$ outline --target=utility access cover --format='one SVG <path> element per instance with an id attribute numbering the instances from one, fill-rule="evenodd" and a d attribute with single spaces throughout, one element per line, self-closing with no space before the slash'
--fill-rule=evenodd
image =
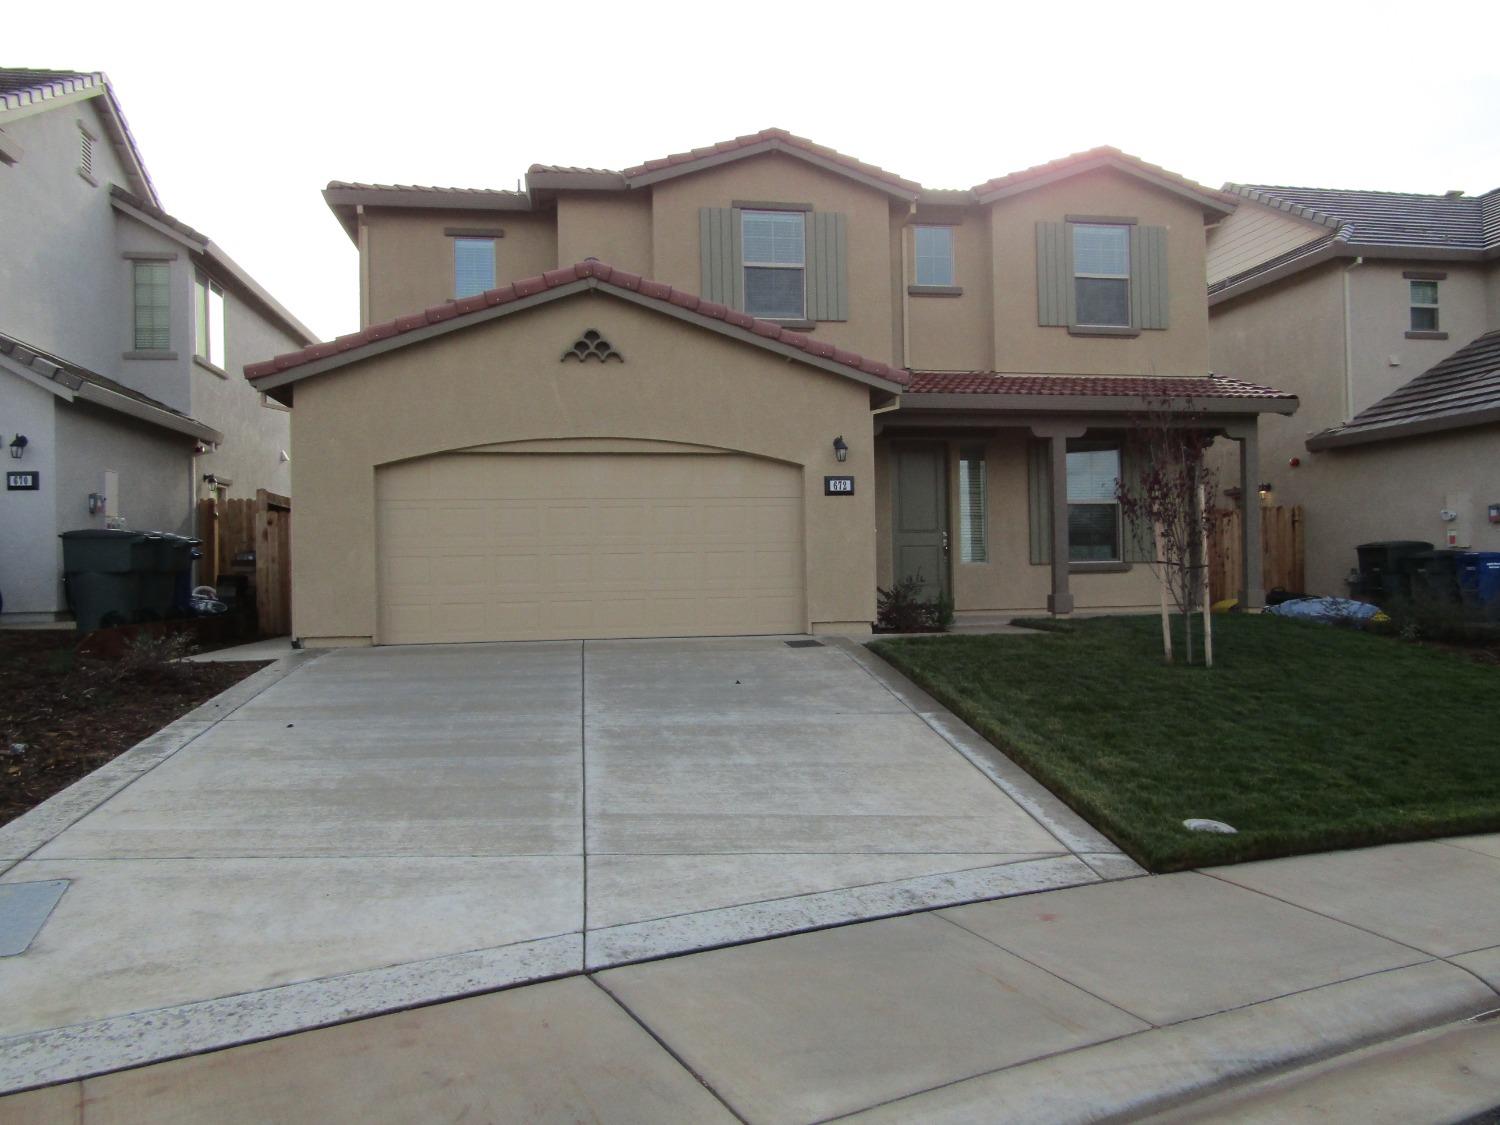
<path id="1" fill-rule="evenodd" d="M 0 884 L 0 958 L 24 953 L 40 930 L 68 886 L 68 879 Z"/>

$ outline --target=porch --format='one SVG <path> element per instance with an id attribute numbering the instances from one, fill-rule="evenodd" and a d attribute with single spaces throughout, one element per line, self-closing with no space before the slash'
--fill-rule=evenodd
<path id="1" fill-rule="evenodd" d="M 907 576 L 919 576 L 924 597 L 948 596 L 959 614 L 999 614 L 1101 612 L 1155 608 L 1160 586 L 1149 565 L 1155 554 L 1150 529 L 1131 525 L 1114 495 L 1115 480 L 1135 478 L 1129 434 L 1142 426 L 1149 411 L 1168 410 L 1177 423 L 1229 438 L 1238 446 L 1238 480 L 1242 495 L 1255 496 L 1260 474 L 1257 434 L 1260 413 L 1293 413 L 1296 397 L 1231 379 L 1042 376 L 917 372 L 898 411 L 877 416 L 875 446 L 878 583 L 883 588 Z M 1262 607 L 1260 509 L 1253 502 L 1241 512 L 1239 545 L 1240 603 L 1251 610 Z"/>

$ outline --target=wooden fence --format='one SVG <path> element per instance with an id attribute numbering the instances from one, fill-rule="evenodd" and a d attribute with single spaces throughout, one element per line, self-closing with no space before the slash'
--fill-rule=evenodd
<path id="1" fill-rule="evenodd" d="M 291 633 L 290 549 L 291 499 L 261 489 L 254 499 L 201 500 L 198 511 L 198 536 L 203 542 L 198 582 L 214 586 L 220 575 L 248 574 L 246 567 L 235 568 L 233 560 L 237 554 L 253 550 L 256 556 L 253 573 L 258 631 L 265 636 L 282 636 Z"/>
<path id="2" fill-rule="evenodd" d="M 1262 577 L 1265 591 L 1280 587 L 1296 593 L 1304 590 L 1304 568 L 1303 513 L 1301 506 L 1261 507 L 1262 541 Z M 1210 541 L 1210 578 L 1211 598 L 1214 602 L 1238 596 L 1242 581 L 1240 545 L 1243 512 L 1236 508 L 1219 512 Z"/>

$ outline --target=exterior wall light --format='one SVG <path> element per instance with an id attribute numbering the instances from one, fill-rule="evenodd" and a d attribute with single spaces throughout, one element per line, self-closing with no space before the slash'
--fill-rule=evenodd
<path id="1" fill-rule="evenodd" d="M 25 435 L 17 433 L 9 444 L 10 456 L 14 459 L 18 460 L 22 459 L 25 450 L 29 443 L 29 439 Z"/>
<path id="2" fill-rule="evenodd" d="M 1262 482 L 1259 486 L 1259 494 L 1262 499 L 1267 498 L 1271 493 L 1273 489 L 1273 485 L 1269 482 Z"/>
<path id="3" fill-rule="evenodd" d="M 833 444 L 836 460 L 840 463 L 847 461 L 848 450 L 848 446 L 841 435 L 834 439 Z"/>

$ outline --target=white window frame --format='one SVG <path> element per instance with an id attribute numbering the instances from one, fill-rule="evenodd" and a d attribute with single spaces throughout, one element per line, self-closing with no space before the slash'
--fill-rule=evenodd
<path id="1" fill-rule="evenodd" d="M 919 286 L 952 287 L 956 285 L 956 267 L 953 228 L 946 225 L 918 224 L 913 227 L 913 256 L 915 284 Z M 945 253 L 941 255 L 922 254 L 923 233 L 944 235 Z M 944 263 L 947 273 L 940 279 L 923 277 L 923 261 Z"/>
<path id="2" fill-rule="evenodd" d="M 195 358 L 221 371 L 227 370 L 227 351 L 225 321 L 226 302 L 224 288 L 207 274 L 196 273 L 194 279 L 193 345 Z M 203 317 L 200 324 L 200 310 Z"/>
<path id="3" fill-rule="evenodd" d="M 1074 312 L 1077 326 L 1087 328 L 1128 328 L 1132 325 L 1134 318 L 1130 252 L 1130 226 L 1125 224 L 1092 222 L 1069 222 L 1068 229 L 1070 258 L 1073 262 L 1074 308 L 1078 308 L 1077 291 L 1077 280 L 1082 279 L 1094 279 L 1123 281 L 1126 298 L 1124 320 L 1119 323 L 1102 324 L 1084 320 Z M 1125 233 L 1125 268 L 1123 274 L 1092 272 L 1084 272 L 1078 269 L 1076 258 L 1077 232 L 1084 229 L 1104 229 L 1119 230 Z"/>
<path id="4" fill-rule="evenodd" d="M 985 460 L 985 450 L 981 445 L 960 449 L 958 461 L 959 534 L 961 564 L 979 564 L 988 562 L 988 499 Z M 977 503 L 971 504 L 970 488 L 977 492 Z"/>
<path id="5" fill-rule="evenodd" d="M 1440 299 L 1439 279 L 1408 279 L 1409 313 L 1409 332 L 1441 332 Z M 1416 301 L 1416 286 L 1432 286 L 1434 299 L 1430 303 Z M 1431 326 L 1418 327 L 1416 323 L 1416 313 L 1418 309 L 1433 311 L 1433 321 Z"/>
<path id="6" fill-rule="evenodd" d="M 453 299 L 460 299 L 484 292 L 495 287 L 497 283 L 498 273 L 496 258 L 496 238 L 491 236 L 475 235 L 456 235 L 451 238 L 453 244 L 452 253 Z M 469 292 L 459 292 L 459 259 L 460 247 L 467 244 L 487 244 L 489 255 L 489 284 Z"/>
<path id="7" fill-rule="evenodd" d="M 1109 502 L 1093 499 L 1075 501 L 1069 486 L 1067 507 L 1069 520 L 1069 534 L 1068 538 L 1069 562 L 1075 564 L 1100 563 L 1118 563 L 1123 561 L 1124 533 L 1124 520 L 1118 496 Z M 1091 507 L 1112 508 L 1115 513 L 1115 538 L 1113 554 L 1110 558 L 1074 558 L 1071 534 L 1071 512 L 1076 507 Z M 1116 458 L 1116 488 L 1123 472 L 1123 447 L 1121 443 L 1108 441 L 1068 441 L 1066 453 L 1070 455 L 1077 453 L 1092 453 L 1112 451 Z"/>
<path id="8" fill-rule="evenodd" d="M 741 283 L 744 288 L 746 312 L 760 319 L 780 321 L 802 321 L 807 319 L 807 213 L 802 211 L 767 210 L 763 209 L 741 209 L 740 218 Z M 802 251 L 800 263 L 795 264 L 752 260 L 745 253 L 744 225 L 746 217 L 773 217 L 778 219 L 797 218 L 800 224 L 802 233 Z M 750 308 L 748 273 L 751 268 L 795 270 L 801 274 L 802 282 L 801 289 L 802 303 L 800 312 L 794 316 L 764 314 L 756 312 Z"/>

